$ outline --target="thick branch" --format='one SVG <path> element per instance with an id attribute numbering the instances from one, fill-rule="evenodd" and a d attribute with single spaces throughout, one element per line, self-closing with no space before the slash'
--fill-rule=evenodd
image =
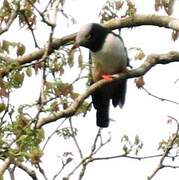
<path id="1" fill-rule="evenodd" d="M 166 54 L 152 54 L 148 56 L 143 64 L 139 67 L 135 69 L 125 72 L 118 74 L 113 75 L 113 79 L 112 81 L 117 81 L 128 78 L 132 78 L 141 76 L 148 72 L 152 67 L 158 64 L 165 64 L 173 62 L 179 62 L 179 52 L 173 51 L 170 52 Z M 62 111 L 55 113 L 54 114 L 40 120 L 39 121 L 37 125 L 38 128 L 42 127 L 44 125 L 55 121 L 61 118 L 74 116 L 73 115 L 75 114 L 79 107 L 87 97 L 97 89 L 107 84 L 111 83 L 111 81 L 107 81 L 107 80 L 102 79 L 89 87 L 83 94 L 79 95 L 77 99 L 75 100 L 73 104 L 66 109 Z"/>
<path id="2" fill-rule="evenodd" d="M 150 25 L 155 26 L 168 28 L 179 31 L 179 20 L 169 16 L 165 16 L 149 15 L 134 15 L 134 16 L 122 18 L 109 21 L 103 25 L 106 27 L 112 30 L 120 28 L 126 28 L 144 25 Z M 24 64 L 32 62 L 32 61 L 41 59 L 44 53 L 45 49 L 43 48 L 39 50 L 37 50 L 29 54 L 13 59 L 11 58 L 12 61 L 16 61 L 15 60 L 21 64 Z M 52 42 L 52 47 L 50 52 L 48 53 L 52 53 L 55 49 L 57 49 L 61 46 L 68 44 L 70 44 L 73 42 L 76 35 L 76 33 L 72 34 L 71 34 L 58 39 L 54 39 Z M 6 58 L 5 56 L 4 59 Z M 8 60 L 10 59 L 9 57 Z"/>
<path id="3" fill-rule="evenodd" d="M 127 17 L 120 19 L 113 19 L 107 22 L 104 26 L 108 28 L 113 30 L 115 29 L 122 28 L 126 28 L 139 26 L 144 25 L 150 25 L 154 26 L 163 27 L 171 29 L 178 31 L 179 29 L 179 19 L 174 18 L 169 16 L 162 16 L 156 15 L 152 14 L 154 15 L 136 15 L 128 17 Z"/>

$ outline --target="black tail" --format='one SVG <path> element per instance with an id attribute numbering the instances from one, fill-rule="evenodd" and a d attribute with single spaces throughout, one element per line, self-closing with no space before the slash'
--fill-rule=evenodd
<path id="1" fill-rule="evenodd" d="M 121 108 L 122 108 L 125 102 L 125 98 L 127 87 L 127 80 L 122 80 L 122 82 L 119 82 L 121 83 L 115 85 L 113 89 L 114 89 L 114 91 L 112 99 L 112 103 L 115 108 L 118 104 L 120 107 Z"/>
<path id="2" fill-rule="evenodd" d="M 102 128 L 108 127 L 109 125 L 109 102 L 110 102 L 109 98 L 108 98 L 103 94 L 104 93 L 100 91 L 96 91 L 92 94 L 92 98 L 93 104 L 96 110 L 97 110 L 96 115 L 96 122 L 97 126 L 101 127 Z"/>
<path id="3" fill-rule="evenodd" d="M 96 122 L 97 126 L 101 127 L 102 128 L 108 127 L 109 125 L 109 102 L 108 104 L 104 104 L 106 105 L 104 106 L 99 109 L 97 109 L 96 116 Z"/>

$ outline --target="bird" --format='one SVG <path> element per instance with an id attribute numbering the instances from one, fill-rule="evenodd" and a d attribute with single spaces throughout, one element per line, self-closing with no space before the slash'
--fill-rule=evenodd
<path id="1" fill-rule="evenodd" d="M 74 43 L 71 49 L 75 49 L 81 46 L 89 49 L 90 53 L 91 61 L 91 65 L 90 69 L 91 75 L 91 84 L 92 84 L 102 79 L 110 80 L 113 74 L 119 73 L 125 71 L 129 63 L 129 60 L 126 48 L 123 41 L 122 37 L 119 35 L 97 23 L 89 23 L 82 26 L 77 33 Z M 125 99 L 127 87 L 127 81 L 125 78 L 124 80 L 113 82 L 108 84 L 101 88 L 96 90 L 95 92 L 91 94 L 92 98 L 92 103 L 96 111 L 96 125 L 101 128 L 108 128 L 110 120 L 109 116 L 110 100 L 115 108 L 119 105 L 120 108 L 122 108 L 125 102 Z"/>

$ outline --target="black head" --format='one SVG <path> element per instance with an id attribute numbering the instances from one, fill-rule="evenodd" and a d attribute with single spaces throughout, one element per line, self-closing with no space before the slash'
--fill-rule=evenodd
<path id="1" fill-rule="evenodd" d="M 106 37 L 109 32 L 107 29 L 100 25 L 96 23 L 91 23 L 83 26 L 77 34 L 74 46 L 72 47 L 74 48 L 80 46 L 81 46 L 85 47 L 89 49 L 93 52 L 96 52 L 102 48 L 104 42 Z"/>

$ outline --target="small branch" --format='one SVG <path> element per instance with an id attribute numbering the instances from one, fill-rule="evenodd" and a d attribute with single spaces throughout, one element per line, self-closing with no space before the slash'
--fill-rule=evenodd
<path id="1" fill-rule="evenodd" d="M 175 101 L 164 98 L 162 98 L 158 96 L 153 94 L 146 89 L 147 88 L 141 87 L 147 94 L 161 101 L 164 101 L 169 102 L 174 104 L 179 105 L 179 103 Z"/>
<path id="2" fill-rule="evenodd" d="M 11 169 L 9 166 L 8 170 L 11 180 L 15 180 L 15 174 L 14 176 L 15 167 L 14 165 Z"/>
<path id="3" fill-rule="evenodd" d="M 151 25 L 161 27 L 169 28 L 174 30 L 179 31 L 179 19 L 174 18 L 169 16 L 146 15 L 135 15 L 131 17 L 128 17 L 112 20 L 109 21 L 104 24 L 105 27 L 111 30 L 122 28 L 137 27 L 137 26 L 146 25 Z M 16 61 L 22 65 L 27 63 L 31 63 L 33 61 L 38 60 L 42 58 L 44 54 L 45 48 L 43 48 L 26 55 L 17 57 L 16 59 L 10 58 L 12 61 Z M 58 39 L 53 39 L 51 49 L 49 53 L 51 53 L 56 49 L 57 49 L 61 46 L 72 44 L 73 40 L 74 41 L 76 34 L 76 33 L 72 34 L 71 34 Z M 6 59 L 8 58 L 3 57 Z M 51 25 L 52 26 L 55 24 Z"/>
<path id="4" fill-rule="evenodd" d="M 47 25 L 51 27 L 56 25 L 52 22 L 48 20 L 47 19 L 45 16 L 45 12 L 47 12 L 47 11 L 46 7 L 45 10 L 42 12 L 37 8 L 36 7 L 32 1 L 30 0 L 27 1 L 33 6 L 34 10 L 35 9 L 42 19 L 42 21 Z M 50 0 L 49 4 L 51 2 Z M 56 14 L 56 13 L 55 12 L 55 14 Z"/>
<path id="5" fill-rule="evenodd" d="M 6 24 L 7 25 L 3 28 L 0 28 L 0 35 L 1 35 L 7 31 L 8 31 L 10 27 L 16 18 L 18 14 L 19 9 L 17 9 L 17 10 L 13 12 L 10 18 Z"/>
<path id="6" fill-rule="evenodd" d="M 26 166 L 21 163 L 22 162 L 15 161 L 14 164 L 21 169 L 27 173 L 32 179 L 33 180 L 38 180 L 38 179 L 34 170 L 32 170 Z"/>
<path id="7" fill-rule="evenodd" d="M 45 172 L 38 163 L 38 168 L 40 173 L 41 173 L 45 180 L 49 180 L 48 179 L 46 175 Z"/>
<path id="8" fill-rule="evenodd" d="M 65 118 L 59 125 L 51 134 L 52 135 L 49 135 L 45 143 L 42 148 L 43 152 L 46 147 L 51 138 L 55 135 L 57 131 L 63 124 L 66 120 Z"/>
<path id="9" fill-rule="evenodd" d="M 46 48 L 45 49 L 44 54 L 41 60 L 42 61 L 44 62 L 42 77 L 42 83 L 39 99 L 39 110 L 37 114 L 35 120 L 36 118 L 35 128 L 36 128 L 39 118 L 40 114 L 45 102 L 44 93 L 44 89 L 46 81 L 46 62 L 52 45 L 52 40 L 55 28 L 55 26 L 53 26 L 52 25 L 51 30 L 49 37 L 48 43 Z"/>
<path id="10" fill-rule="evenodd" d="M 72 138 L 76 146 L 79 153 L 81 159 L 83 159 L 83 154 L 78 142 L 76 138 L 75 133 L 73 129 L 72 121 L 71 118 L 69 120 L 71 132 L 72 132 Z"/>
<path id="11" fill-rule="evenodd" d="M 27 25 L 30 31 L 31 31 L 32 37 L 34 41 L 35 47 L 40 48 L 37 42 L 35 35 L 34 30 L 32 26 L 29 22 L 27 17 L 26 16 L 24 11 L 20 11 L 24 18 L 26 23 L 27 23 Z"/>
<path id="12" fill-rule="evenodd" d="M 169 142 L 168 147 L 163 154 L 161 158 L 157 167 L 151 175 L 147 177 L 149 178 L 146 179 L 151 180 L 157 173 L 157 172 L 163 168 L 168 167 L 163 164 L 163 163 L 166 158 L 168 155 L 171 149 L 172 149 L 175 142 L 178 137 L 179 129 L 179 124 L 177 120 L 175 118 L 171 117 L 170 118 L 176 122 L 177 126 L 177 128 L 174 136 L 170 143 Z"/>

